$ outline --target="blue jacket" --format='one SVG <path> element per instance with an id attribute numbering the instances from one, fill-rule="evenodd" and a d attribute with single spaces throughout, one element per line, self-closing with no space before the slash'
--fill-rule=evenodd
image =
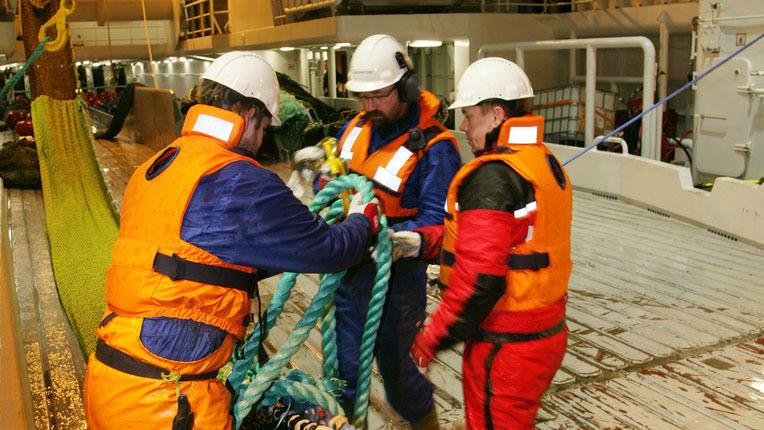
<path id="1" fill-rule="evenodd" d="M 340 224 L 330 226 L 319 216 L 310 212 L 274 173 L 246 162 L 235 162 L 200 180 L 185 213 L 181 231 L 182 239 L 211 253 L 229 263 L 254 267 L 270 272 L 292 272 L 325 273 L 337 272 L 357 262 L 366 252 L 369 229 L 369 222 L 362 214 L 352 215 Z M 141 339 L 146 347 L 154 353 L 166 358 L 182 361 L 190 361 L 200 359 L 218 347 L 227 335 L 224 331 L 198 322 L 168 318 L 146 318 L 141 331 Z"/>

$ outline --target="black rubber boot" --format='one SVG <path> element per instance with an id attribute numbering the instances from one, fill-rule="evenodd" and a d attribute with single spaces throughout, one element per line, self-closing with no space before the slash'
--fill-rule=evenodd
<path id="1" fill-rule="evenodd" d="M 415 422 L 412 423 L 412 430 L 440 430 L 438 416 L 435 408 L 433 407 L 425 416 Z"/>

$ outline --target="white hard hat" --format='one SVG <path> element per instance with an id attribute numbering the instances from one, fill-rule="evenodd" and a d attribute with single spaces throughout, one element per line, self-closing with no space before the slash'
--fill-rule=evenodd
<path id="1" fill-rule="evenodd" d="M 393 37 L 383 34 L 378 34 L 367 37 L 359 44 L 351 59 L 349 74 L 349 79 L 345 85 L 348 90 L 356 93 L 373 91 L 390 86 L 398 82 L 408 69 L 406 62 L 408 57 L 406 49 Z M 396 53 L 401 53 L 397 57 Z"/>
<path id="2" fill-rule="evenodd" d="M 212 62 L 202 78 L 216 82 L 229 88 L 244 96 L 257 99 L 263 103 L 272 117 L 272 125 L 277 126 L 282 124 L 278 117 L 280 91 L 277 77 L 271 66 L 263 59 L 254 53 L 238 51 L 232 51 L 224 54 Z"/>
<path id="3" fill-rule="evenodd" d="M 452 109 L 473 106 L 485 100 L 492 99 L 513 100 L 534 97 L 533 91 L 530 81 L 524 71 L 516 64 L 503 58 L 495 57 L 487 57 L 479 60 L 471 64 L 464 72 L 458 83 L 455 100 L 448 108 Z"/>

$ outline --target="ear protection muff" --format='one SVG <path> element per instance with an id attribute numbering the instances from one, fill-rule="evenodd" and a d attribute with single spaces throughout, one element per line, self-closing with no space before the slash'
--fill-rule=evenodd
<path id="1" fill-rule="evenodd" d="M 397 85 L 398 92 L 401 100 L 410 103 L 415 103 L 419 100 L 420 94 L 420 89 L 418 81 L 415 74 L 411 71 L 413 67 L 406 59 L 402 52 L 395 52 L 395 58 L 400 68 L 407 70 L 396 85 Z"/>

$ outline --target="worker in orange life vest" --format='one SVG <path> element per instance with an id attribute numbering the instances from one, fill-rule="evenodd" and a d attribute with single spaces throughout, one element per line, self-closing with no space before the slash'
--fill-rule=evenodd
<path id="1" fill-rule="evenodd" d="M 442 223 L 447 187 L 460 165 L 456 139 L 436 117 L 441 104 L 437 97 L 419 87 L 405 48 L 391 36 L 379 34 L 367 37 L 359 44 L 351 60 L 347 88 L 358 98 L 363 111 L 345 125 L 339 134 L 338 153 L 347 163 L 349 171 L 361 174 L 373 181 L 374 189 L 393 230 L 411 230 L 418 227 Z M 384 383 L 387 400 L 399 415 L 411 422 L 414 429 L 438 429 L 438 420 L 434 405 L 432 384 L 418 372 L 409 354 L 416 330 L 416 323 L 425 317 L 426 293 L 426 261 L 406 259 L 393 264 L 385 308 L 378 333 L 375 355 Z M 348 387 L 343 393 L 341 401 L 349 415 L 353 413 L 360 343 L 366 319 L 371 289 L 374 284 L 375 263 L 369 260 L 350 269 L 335 294 L 340 377 L 348 381 Z"/>
<path id="2" fill-rule="evenodd" d="M 87 421 L 89 429 L 231 429 L 230 393 L 216 377 L 219 369 L 229 361 L 235 342 L 244 336 L 251 308 L 250 297 L 257 294 L 257 281 L 267 272 L 337 272 L 357 262 L 366 252 L 369 239 L 377 227 L 376 198 L 364 205 L 360 193 L 351 201 L 348 218 L 339 225 L 328 225 L 299 202 L 276 175 L 262 168 L 254 159 L 269 124 L 278 125 L 279 86 L 275 73 L 263 59 L 251 53 L 230 51 L 211 63 L 202 80 L 201 102 L 188 111 L 181 137 L 140 166 L 127 184 L 121 209 L 120 230 L 106 278 L 106 310 L 97 334 L 97 350 L 89 359 L 84 392 Z"/>
<path id="3" fill-rule="evenodd" d="M 570 180 L 556 158 L 543 143 L 543 117 L 527 114 L 526 99 L 533 97 L 530 81 L 516 64 L 501 58 L 484 58 L 470 65 L 460 79 L 452 109 L 461 108 L 465 117 L 460 127 L 477 158 L 460 168 L 449 188 L 444 226 L 422 228 L 417 232 L 397 232 L 393 238 L 397 255 L 434 258 L 440 248 L 442 302 L 416 337 L 411 353 L 418 366 L 426 368 L 437 351 L 464 340 L 463 386 L 466 408 L 467 427 L 471 429 L 531 429 L 543 394 L 561 363 L 566 347 L 565 305 L 570 271 L 570 233 L 572 198 Z"/>

